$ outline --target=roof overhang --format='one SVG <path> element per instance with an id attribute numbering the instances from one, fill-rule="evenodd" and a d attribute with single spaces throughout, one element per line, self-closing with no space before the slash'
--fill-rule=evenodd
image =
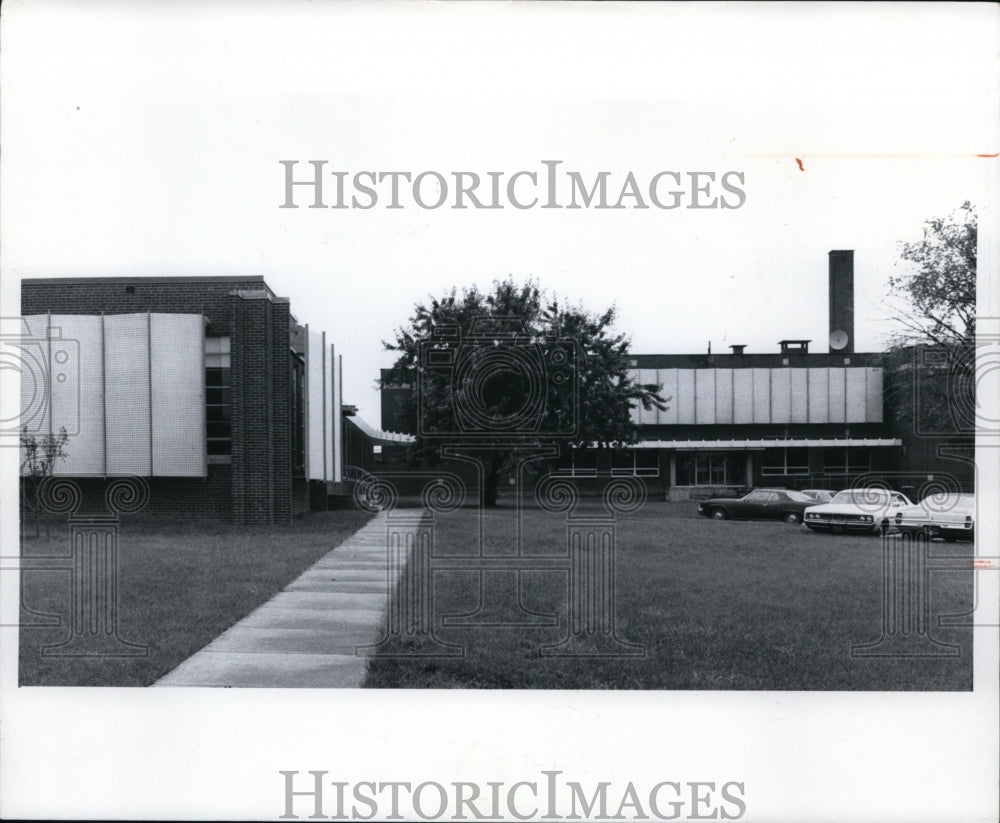
<path id="1" fill-rule="evenodd" d="M 768 448 L 833 447 L 894 447 L 902 446 L 902 440 L 897 438 L 804 438 L 798 439 L 696 440 L 654 440 L 642 441 L 625 447 L 635 449 L 711 450 L 758 450 Z"/>

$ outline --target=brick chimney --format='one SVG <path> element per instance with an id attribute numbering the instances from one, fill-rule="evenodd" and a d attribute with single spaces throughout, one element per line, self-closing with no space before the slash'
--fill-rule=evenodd
<path id="1" fill-rule="evenodd" d="M 854 352 L 854 279 L 853 250 L 834 250 L 829 252 L 829 352 L 848 354 Z"/>

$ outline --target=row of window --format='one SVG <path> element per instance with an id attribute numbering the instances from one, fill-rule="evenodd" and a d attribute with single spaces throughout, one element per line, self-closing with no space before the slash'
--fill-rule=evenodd
<path id="1" fill-rule="evenodd" d="M 720 452 L 680 452 L 675 455 L 676 484 L 683 486 L 720 485 L 741 485 L 746 483 L 746 453 L 738 451 Z M 764 450 L 760 458 L 760 473 L 766 477 L 789 476 L 806 476 L 810 474 L 809 448 L 775 448 Z M 857 447 L 836 447 L 822 449 L 820 473 L 827 475 L 856 474 L 871 471 L 870 449 Z M 611 474 L 615 475 L 659 477 L 658 451 L 651 449 L 611 451 Z M 592 477 L 598 475 L 598 450 L 572 450 L 570 463 L 562 470 L 576 477 Z"/>
<path id="2" fill-rule="evenodd" d="M 656 450 L 646 449 L 636 449 L 632 450 L 615 450 L 611 452 L 611 473 L 615 476 L 657 477 L 659 475 L 658 454 Z M 598 450 L 588 449 L 572 449 L 568 466 L 563 467 L 562 472 L 575 477 L 596 477 L 598 473 Z"/>

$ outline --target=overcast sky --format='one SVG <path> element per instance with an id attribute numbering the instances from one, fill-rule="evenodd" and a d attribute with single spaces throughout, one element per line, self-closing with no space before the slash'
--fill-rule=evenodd
<path id="1" fill-rule="evenodd" d="M 544 286 L 596 310 L 614 302 L 636 352 L 693 353 L 745 342 L 751 351 L 775 351 L 781 338 L 811 338 L 824 351 L 827 333 L 827 251 L 856 250 L 856 351 L 884 346 L 884 297 L 901 241 L 919 238 L 924 220 L 950 212 L 967 199 L 985 205 L 987 159 L 973 157 L 997 147 L 996 78 L 984 8 L 775 6 L 623 7 L 612 17 L 599 5 L 518 4 L 377 6 L 293 4 L 279 6 L 154 4 L 79 9 L 58 2 L 7 14 L 3 59 L 14 82 L 4 87 L 4 295 L 16 277 L 262 274 L 303 323 L 326 330 L 344 357 L 345 398 L 377 425 L 379 408 L 373 380 L 392 359 L 379 348 L 419 300 L 453 286 L 535 276 Z M 642 185 L 659 171 L 743 172 L 746 204 L 734 210 L 419 210 L 284 209 L 282 161 L 326 160 L 328 171 L 543 171 L 541 160 L 557 160 L 588 178 L 604 169 L 615 194 L 631 170 Z"/>

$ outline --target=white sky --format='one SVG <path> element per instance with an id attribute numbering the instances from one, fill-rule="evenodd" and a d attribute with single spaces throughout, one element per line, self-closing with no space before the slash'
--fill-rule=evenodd
<path id="1" fill-rule="evenodd" d="M 684 353 L 746 342 L 750 351 L 774 351 L 779 338 L 811 338 L 824 351 L 827 331 L 827 251 L 840 247 L 856 251 L 856 350 L 883 346 L 882 301 L 900 241 L 919 237 L 924 219 L 951 211 L 967 198 L 982 204 L 988 159 L 972 158 L 997 146 L 996 78 L 989 45 L 997 35 L 987 8 L 787 6 L 617 6 L 615 15 L 592 5 L 444 5 L 198 4 L 88 6 L 8 3 L 6 11 L 4 115 L 3 276 L 264 275 L 275 291 L 290 298 L 298 320 L 326 330 L 345 358 L 345 398 L 377 425 L 379 407 L 372 381 L 391 360 L 378 345 L 407 318 L 415 302 L 452 286 L 535 275 L 543 285 L 597 310 L 615 301 L 635 352 Z M 633 170 L 641 181 L 659 171 L 744 171 L 747 203 L 737 211 L 564 211 L 284 210 L 281 160 L 328 159 L 328 170 L 541 170 L 542 159 L 564 160 L 563 169 L 611 171 L 612 191 Z"/>
<path id="2" fill-rule="evenodd" d="M 0 315 L 18 314 L 18 277 L 262 274 L 302 321 L 327 331 L 344 354 L 345 398 L 378 423 L 377 372 L 391 361 L 378 346 L 428 293 L 507 276 L 528 277 L 596 309 L 616 301 L 636 352 L 698 352 L 744 342 L 753 351 L 774 351 L 781 337 L 811 337 L 822 351 L 827 331 L 827 251 L 845 247 L 856 252 L 856 344 L 859 351 L 882 346 L 881 302 L 901 241 L 919 237 L 923 222 L 971 200 L 987 208 L 998 161 L 974 156 L 1000 152 L 999 17 L 994 4 L 716 5 L 509 3 L 116 3 L 9 0 L 2 8 Z M 774 820 L 902 820 L 991 819 L 996 785 L 996 630 L 977 628 L 974 694 L 744 693 L 402 693 L 224 690 L 16 689 L 15 634 L 2 632 L 3 816 L 161 816 L 233 819 L 280 815 L 278 769 L 326 769 L 343 780 L 523 780 L 551 767 L 582 781 L 746 780 L 750 818 Z M 324 159 L 339 169 L 517 171 L 554 158 L 581 172 L 744 171 L 747 203 L 740 211 L 282 211 L 282 159 Z M 2 450 L 3 547 L 17 546 L 15 450 Z M 981 580 L 987 623 L 995 626 L 996 575 Z M 1000 294 L 981 277 L 980 306 L 1000 317 Z M 979 465 L 979 489 L 997 489 L 997 466 Z M 997 534 L 996 512 L 984 507 L 981 534 Z M 3 579 L 8 606 L 17 602 L 15 574 Z"/>

